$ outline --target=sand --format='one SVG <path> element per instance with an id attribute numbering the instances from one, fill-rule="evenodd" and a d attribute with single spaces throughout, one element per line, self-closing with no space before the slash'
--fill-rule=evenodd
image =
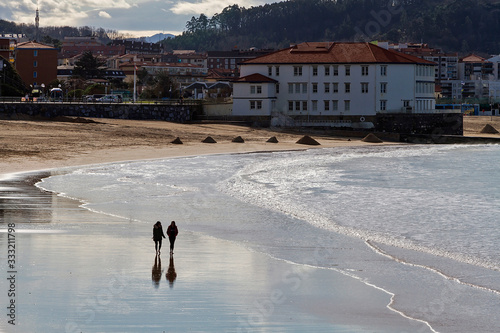
<path id="1" fill-rule="evenodd" d="M 16 295 L 17 327 L 9 326 L 6 315 L 0 322 L 0 331 L 75 332 L 135 332 L 236 331 L 264 331 L 377 332 L 428 331 L 385 307 L 390 301 L 389 295 L 333 271 L 292 265 L 249 250 L 236 244 L 189 232 L 182 233 L 176 245 L 175 263 L 169 259 L 166 247 L 160 264 L 155 258 L 150 225 L 132 222 L 91 212 L 78 206 L 78 202 L 40 191 L 32 185 L 39 177 L 50 175 L 53 171 L 47 169 L 109 162 L 222 153 L 238 153 L 361 145 L 378 146 L 355 139 L 327 137 L 308 132 L 321 146 L 303 146 L 295 143 L 306 133 L 288 133 L 223 124 L 176 124 L 163 122 L 99 119 L 94 123 L 83 123 L 48 121 L 0 120 L 0 176 L 12 173 L 41 170 L 13 178 L 5 177 L 0 184 L 0 223 L 15 223 L 17 251 Z M 469 135 L 478 135 L 490 117 L 480 117 L 464 127 Z M 2 225 L 0 229 L 1 259 L 6 260 L 6 233 Z M 3 294 L 10 288 L 4 275 L 0 281 L 0 289 Z M 216 144 L 201 143 L 208 136 L 214 137 Z M 232 138 L 241 136 L 245 143 L 231 143 Z M 279 143 L 265 143 L 271 136 L 276 136 Z M 184 144 L 170 143 L 178 136 Z M 7 299 L 3 298 L 0 304 L 5 309 Z"/>
<path id="2" fill-rule="evenodd" d="M 107 119 L 94 119 L 95 123 L 82 123 L 50 121 L 0 120 L 0 174 L 5 173 L 37 170 L 79 165 L 131 160 L 223 153 L 238 153 L 258 151 L 269 151 L 311 148 L 295 143 L 304 135 L 299 133 L 295 134 L 235 125 L 217 124 L 180 124 L 158 121 L 142 121 Z M 321 148 L 329 147 L 366 144 L 357 139 L 337 138 L 312 134 L 312 136 L 321 143 Z M 211 145 L 201 142 L 209 135 L 218 142 Z M 280 143 L 266 143 L 271 136 L 276 136 Z M 231 142 L 237 136 L 244 138 L 244 143 Z M 184 144 L 171 144 L 178 136 Z"/>

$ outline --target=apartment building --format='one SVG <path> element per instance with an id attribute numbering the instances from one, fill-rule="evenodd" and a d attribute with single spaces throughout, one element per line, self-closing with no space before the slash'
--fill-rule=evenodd
<path id="1" fill-rule="evenodd" d="M 291 116 L 330 116 L 343 118 L 362 119 L 366 116 L 373 116 L 381 112 L 397 112 L 414 113 L 433 112 L 435 108 L 434 83 L 435 63 L 421 58 L 395 51 L 385 49 L 369 43 L 324 42 L 300 44 L 243 62 L 240 70 L 242 75 L 233 83 L 233 114 L 244 116 L 269 116 L 276 112 Z"/>

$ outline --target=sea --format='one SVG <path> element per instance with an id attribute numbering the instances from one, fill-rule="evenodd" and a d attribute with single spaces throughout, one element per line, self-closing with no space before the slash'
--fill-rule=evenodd
<path id="1" fill-rule="evenodd" d="M 416 324 L 408 332 L 499 332 L 500 326 L 500 145 L 391 145 L 376 146 L 325 148 L 295 151 L 196 156 L 103 164 L 72 168 L 44 179 L 36 185 L 60 195 L 79 200 L 86 209 L 150 226 L 159 219 L 166 225 L 174 219 L 181 230 L 229 241 L 277 260 L 304 267 L 314 267 L 337 272 L 390 295 L 387 307 L 399 315 L 414 320 Z"/>

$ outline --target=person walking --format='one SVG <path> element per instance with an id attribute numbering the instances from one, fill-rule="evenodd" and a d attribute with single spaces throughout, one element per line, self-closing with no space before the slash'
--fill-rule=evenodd
<path id="1" fill-rule="evenodd" d="M 174 244 L 178 231 L 175 221 L 172 221 L 170 225 L 167 229 L 167 235 L 169 236 L 170 246 L 170 254 L 173 254 Z"/>
<path id="2" fill-rule="evenodd" d="M 154 226 L 153 229 L 153 237 L 152 237 L 155 243 L 156 254 L 159 255 L 160 255 L 160 251 L 162 246 L 162 238 L 166 238 L 164 234 L 162 226 L 160 221 L 157 221 Z"/>

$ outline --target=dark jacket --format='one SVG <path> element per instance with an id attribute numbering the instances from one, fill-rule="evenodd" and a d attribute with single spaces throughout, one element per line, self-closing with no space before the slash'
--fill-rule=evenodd
<path id="1" fill-rule="evenodd" d="M 156 224 L 153 228 L 153 240 L 155 241 L 159 241 L 163 238 L 166 238 L 163 231 L 162 226 L 157 226 Z"/>
<path id="2" fill-rule="evenodd" d="M 174 239 L 177 235 L 178 234 L 178 230 L 176 226 L 169 225 L 169 227 L 167 229 L 167 235 L 170 237 L 174 237 Z"/>

